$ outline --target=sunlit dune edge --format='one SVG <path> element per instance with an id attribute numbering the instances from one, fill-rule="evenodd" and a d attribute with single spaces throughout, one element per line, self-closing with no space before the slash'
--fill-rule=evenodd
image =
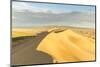
<path id="1" fill-rule="evenodd" d="M 42 27 L 39 27 L 35 28 L 13 28 L 12 31 L 12 38 L 14 38 L 24 36 L 35 36 L 39 33 L 43 32 L 44 31 L 50 32 L 55 31 L 59 32 L 60 30 L 60 32 L 64 30 L 70 29 L 78 32 L 79 33 L 80 33 L 85 36 L 87 36 L 91 38 L 95 39 L 95 35 L 94 37 L 95 33 L 95 29 L 91 29 L 85 28 L 87 29 L 82 28 L 78 28 L 76 27 L 72 28 L 68 27 L 67 28 L 65 27 L 59 28 L 61 27 L 50 27 L 52 28 L 46 27 L 44 27 L 40 28 Z"/>
<path id="2" fill-rule="evenodd" d="M 66 30 L 62 32 L 57 33 L 53 32 L 49 33 L 40 43 L 37 48 L 38 51 L 40 51 L 44 52 L 48 54 L 54 59 L 54 64 L 55 62 L 59 63 L 64 62 L 69 62 L 84 61 L 90 61 L 95 60 L 95 43 L 94 39 L 87 37 L 84 36 L 72 30 L 68 29 L 69 30 Z"/>

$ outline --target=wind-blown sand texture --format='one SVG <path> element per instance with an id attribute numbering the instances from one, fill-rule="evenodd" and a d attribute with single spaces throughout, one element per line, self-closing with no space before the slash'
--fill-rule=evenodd
<path id="1" fill-rule="evenodd" d="M 57 63 L 64 62 L 71 62 L 84 61 L 88 61 L 95 60 L 95 41 L 92 39 L 81 35 L 71 30 L 65 30 L 65 31 L 57 33 L 53 32 L 47 35 L 42 41 L 39 45 L 37 49 L 38 50 L 46 53 L 53 57 L 54 61 L 59 62 Z"/>
<path id="2" fill-rule="evenodd" d="M 11 54 L 12 52 L 11 57 L 12 61 L 11 64 L 14 65 L 22 65 L 33 64 L 37 64 L 54 63 L 70 62 L 85 61 L 94 61 L 95 59 L 95 30 L 93 29 L 89 29 L 73 28 L 67 28 L 69 27 L 65 28 L 66 27 L 58 28 L 50 28 L 52 27 L 47 28 L 43 27 L 45 28 L 23 29 L 13 29 L 12 32 L 12 49 Z"/>

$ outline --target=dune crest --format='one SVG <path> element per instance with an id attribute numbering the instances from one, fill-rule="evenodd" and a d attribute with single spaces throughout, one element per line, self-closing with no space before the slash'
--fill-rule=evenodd
<path id="1" fill-rule="evenodd" d="M 59 63 L 64 62 L 68 62 L 83 61 L 88 61 L 95 60 L 95 43 L 93 39 L 83 36 L 82 35 L 75 32 L 69 29 L 70 30 L 66 30 L 62 32 L 57 33 L 53 32 L 52 32 L 45 37 L 40 43 L 37 48 L 38 51 L 41 51 L 49 54 L 54 60 L 54 64 L 55 62 Z"/>

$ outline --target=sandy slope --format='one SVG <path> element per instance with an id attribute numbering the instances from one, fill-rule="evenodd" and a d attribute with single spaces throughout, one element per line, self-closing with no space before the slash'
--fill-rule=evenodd
<path id="1" fill-rule="evenodd" d="M 78 33 L 78 29 L 72 30 L 74 29 L 71 29 L 63 31 L 58 32 L 59 30 L 55 33 L 55 31 L 49 32 L 47 31 L 41 32 L 41 29 L 36 30 L 34 29 L 35 30 L 23 29 L 24 30 L 20 29 L 16 29 L 18 30 L 14 30 L 14 32 L 12 32 L 18 35 L 18 38 L 23 35 L 25 35 L 24 39 L 19 39 L 19 40 L 15 42 L 14 40 L 12 43 L 12 53 L 11 57 L 12 61 L 12 65 L 21 65 L 34 64 L 38 64 L 51 63 L 53 62 L 52 60 L 54 59 L 54 62 L 69 62 L 80 61 L 86 61 L 95 60 L 95 46 L 94 39 L 89 36 L 89 39 L 87 35 L 90 35 L 87 32 L 93 33 L 89 30 L 79 29 L 79 31 Z M 38 32 L 40 31 L 40 33 L 36 34 L 36 35 L 35 37 L 33 33 Z M 84 35 L 82 34 L 86 34 L 86 36 Z M 44 30 L 43 28 L 42 31 Z M 95 34 L 91 35 L 92 36 Z M 15 38 L 16 40 L 16 37 Z M 43 52 L 40 52 L 41 51 Z M 53 59 L 52 58 L 53 56 Z"/>
<path id="2" fill-rule="evenodd" d="M 31 36 L 29 37 L 25 37 L 23 40 L 22 38 L 20 43 L 20 41 L 17 41 L 16 45 L 13 40 L 12 47 L 12 51 L 11 54 L 12 52 L 11 57 L 11 64 L 14 65 L 20 65 L 35 64 L 41 64 L 48 63 L 52 63 L 52 57 L 47 54 L 36 50 L 36 49 L 38 45 L 41 41 L 48 33 L 49 32 L 41 32 L 39 35 L 38 33 L 36 37 Z"/>
<path id="3" fill-rule="evenodd" d="M 52 32 L 45 37 L 42 41 L 37 48 L 38 51 L 41 51 L 46 53 L 53 57 L 54 60 L 59 63 L 62 62 L 67 62 L 82 61 L 86 61 L 95 60 L 95 43 L 93 39 L 91 38 L 90 38 L 83 36 L 82 35 L 75 32 L 71 30 L 65 30 L 65 31 L 57 33 L 53 32 Z"/>

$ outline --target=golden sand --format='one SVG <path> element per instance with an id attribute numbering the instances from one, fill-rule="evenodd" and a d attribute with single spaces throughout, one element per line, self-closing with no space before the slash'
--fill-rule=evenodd
<path id="1" fill-rule="evenodd" d="M 15 28 L 13 29 L 12 30 L 12 38 L 14 38 L 24 36 L 35 36 L 39 33 L 43 31 L 45 31 L 45 29 L 40 29 L 42 28 L 38 29 L 32 29 L 34 28 L 29 29 L 31 28 L 27 29 Z"/>
<path id="2" fill-rule="evenodd" d="M 38 51 L 41 51 L 46 53 L 50 55 L 54 60 L 54 64 L 55 62 L 59 63 L 64 62 L 69 62 L 84 61 L 90 61 L 95 60 L 95 43 L 94 39 L 90 38 L 89 38 L 78 33 L 71 30 L 65 30 L 65 31 L 57 33 L 53 32 L 52 32 L 49 34 L 42 40 L 37 48 Z"/>

